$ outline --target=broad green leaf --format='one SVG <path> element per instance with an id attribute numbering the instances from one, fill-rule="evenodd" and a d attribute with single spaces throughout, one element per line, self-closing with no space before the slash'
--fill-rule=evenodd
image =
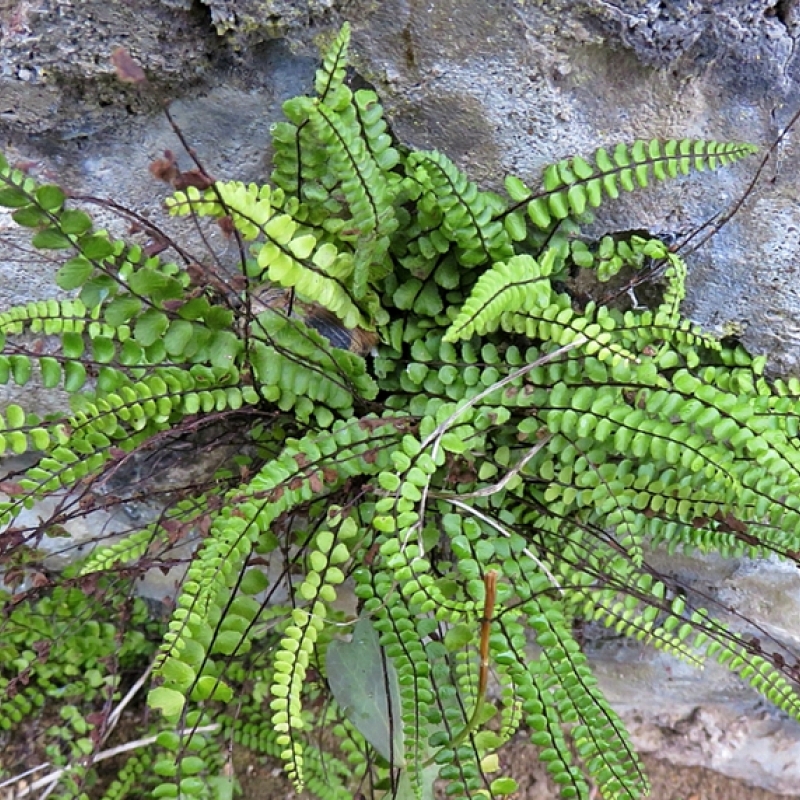
<path id="1" fill-rule="evenodd" d="M 83 256 L 78 256 L 65 262 L 61 268 L 56 272 L 56 282 L 59 287 L 67 291 L 79 288 L 88 280 L 92 273 L 94 268 L 91 262 Z"/>
<path id="2" fill-rule="evenodd" d="M 106 322 L 111 326 L 116 328 L 125 323 L 141 311 L 142 302 L 139 298 L 128 295 L 124 295 L 116 298 L 109 303 L 104 312 Z"/>
<path id="3" fill-rule="evenodd" d="M 185 697 L 181 692 L 164 686 L 152 689 L 148 694 L 148 703 L 149 707 L 162 711 L 167 718 L 176 718 L 181 712 L 185 703 Z"/>
<path id="4" fill-rule="evenodd" d="M 208 699 L 228 703 L 233 697 L 233 691 L 225 682 L 211 676 L 206 675 L 199 678 L 193 690 L 192 695 L 192 700 L 203 700 Z"/>
<path id="5" fill-rule="evenodd" d="M 43 185 L 38 188 L 35 193 L 36 201 L 41 207 L 47 211 L 54 212 L 59 210 L 63 204 L 65 199 L 65 194 L 59 187 L 52 185 Z"/>
<path id="6" fill-rule="evenodd" d="M 403 738 L 399 697 L 399 686 L 395 668 L 380 646 L 377 633 L 369 619 L 363 618 L 356 624 L 350 643 L 335 639 L 328 647 L 326 661 L 328 680 L 333 695 L 343 712 L 364 737 L 387 760 L 393 756 L 395 766 L 404 763 Z M 390 728 L 389 707 L 394 728 Z M 389 698 L 386 694 L 387 684 L 389 688 Z"/>
<path id="7" fill-rule="evenodd" d="M 107 236 L 97 233 L 98 234 L 85 235 L 80 238 L 78 244 L 81 252 L 87 259 L 97 260 L 109 257 L 114 253 L 114 246 Z"/>
<path id="8" fill-rule="evenodd" d="M 163 312 L 151 308 L 146 311 L 138 318 L 134 327 L 134 335 L 137 341 L 142 345 L 146 347 L 152 344 L 162 337 L 169 324 L 169 320 Z"/>
<path id="9" fill-rule="evenodd" d="M 60 227 L 63 233 L 79 235 L 84 233 L 90 229 L 92 225 L 91 218 L 85 212 L 78 210 L 71 210 L 67 209 L 61 214 L 60 221 Z"/>
<path id="10" fill-rule="evenodd" d="M 55 227 L 50 227 L 36 233 L 30 240 L 34 247 L 41 249 L 63 249 L 73 246 L 71 240 Z"/>

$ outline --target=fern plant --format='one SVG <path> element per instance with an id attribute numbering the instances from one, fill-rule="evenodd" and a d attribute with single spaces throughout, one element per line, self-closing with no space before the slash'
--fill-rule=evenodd
<path id="1" fill-rule="evenodd" d="M 0 519 L 13 546 L 4 551 L 19 580 L 28 580 L 40 558 L 39 543 L 76 517 L 142 498 L 106 487 L 120 470 L 187 441 L 190 455 L 218 447 L 230 454 L 213 474 L 160 491 L 160 466 L 150 466 L 149 492 L 159 494 L 158 515 L 79 559 L 64 580 L 98 580 L 118 594 L 147 571 L 184 564 L 174 605 L 160 636 L 147 700 L 158 719 L 106 795 L 122 798 L 149 784 L 155 797 L 231 797 L 237 788 L 224 742 L 278 757 L 294 783 L 330 800 L 383 792 L 394 798 L 430 797 L 437 778 L 451 797 L 499 797 L 515 791 L 515 781 L 499 769 L 498 750 L 520 729 L 528 732 L 562 797 L 588 798 L 592 782 L 605 798 L 639 798 L 648 784 L 623 724 L 600 690 L 572 629 L 576 620 L 596 621 L 696 664 L 716 658 L 794 718 L 800 710 L 786 664 L 761 653 L 645 562 L 643 548 L 793 557 L 800 527 L 800 382 L 766 379 L 763 360 L 699 330 L 679 314 L 687 266 L 658 238 L 635 236 L 588 240 L 580 234 L 594 207 L 651 182 L 729 164 L 753 153 L 754 146 L 703 141 L 638 142 L 552 164 L 536 187 L 509 176 L 505 197 L 479 189 L 441 152 L 406 151 L 393 142 L 374 91 L 347 86 L 348 29 L 345 25 L 324 57 L 312 96 L 285 103 L 286 120 L 273 126 L 274 167 L 269 185 L 210 180 L 199 163 L 189 176 L 172 163 L 154 170 L 183 187 L 166 201 L 170 213 L 221 227 L 240 256 L 231 264 L 220 253 L 193 254 L 145 219 L 139 225 L 173 255 L 113 238 L 57 186 L 43 185 L 1 162 L 0 201 L 31 234 L 34 247 L 64 256 L 55 283 L 69 294 L 0 313 L 0 381 L 65 389 L 73 399 L 70 413 L 46 420 L 14 403 L 2 409 L 0 451 L 32 455 L 36 463 L 6 480 Z M 595 270 L 599 282 L 645 266 L 662 272 L 663 294 L 655 309 L 629 310 L 580 301 L 569 289 L 575 269 Z M 88 759 L 74 761 L 61 796 L 83 797 L 101 740 L 94 739 Z M 17 521 L 22 510 L 53 493 L 65 499 L 55 515 L 28 528 Z M 52 588 L 23 585 L 1 597 L 7 612 Z M 18 681 L 33 659 L 4 661 L 4 681 Z M 24 721 L 5 703 L 0 706 L 0 727 Z M 8 622 L 0 630 L 0 649 L 14 636 Z M 117 634 L 124 645 L 137 632 L 130 626 Z"/>

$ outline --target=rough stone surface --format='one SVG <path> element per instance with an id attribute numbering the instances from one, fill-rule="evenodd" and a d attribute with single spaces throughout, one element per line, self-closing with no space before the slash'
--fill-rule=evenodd
<path id="1" fill-rule="evenodd" d="M 702 766 L 778 793 L 790 794 L 797 791 L 797 765 L 800 758 L 800 737 L 797 723 L 777 711 L 721 666 L 709 664 L 702 671 L 664 655 L 629 643 L 601 641 L 591 641 L 589 650 L 593 668 L 608 699 L 621 714 L 638 750 L 682 766 Z M 772 577 L 767 573 L 752 587 L 758 591 L 769 586 Z M 756 615 L 756 610 L 745 602 L 737 607 L 747 616 Z M 796 608 L 784 603 L 784 609 Z"/>
<path id="2" fill-rule="evenodd" d="M 594 669 L 610 701 L 622 714 L 639 750 L 684 766 L 704 766 L 778 793 L 791 794 L 797 792 L 800 755 L 800 730 L 795 722 L 763 700 L 742 681 L 714 662 L 708 662 L 703 670 L 604 630 L 590 629 L 585 632 Z M 691 588 L 688 598 L 697 605 L 702 605 L 769 654 L 778 653 L 788 658 L 799 650 L 800 630 L 795 623 L 800 612 L 800 577 L 796 567 L 780 561 L 677 556 L 651 552 L 647 561 L 653 568 Z"/>
<path id="3" fill-rule="evenodd" d="M 411 146 L 442 149 L 485 186 L 498 188 L 506 171 L 533 182 L 545 163 L 634 138 L 698 137 L 752 141 L 768 148 L 800 106 L 797 84 L 800 10 L 797 0 L 536 0 L 264 0 L 137 0 L 120 4 L 101 0 L 0 0 L 0 147 L 34 175 L 59 182 L 73 192 L 117 199 L 161 224 L 162 189 L 147 172 L 148 163 L 179 144 L 158 108 L 168 98 L 177 121 L 214 175 L 252 180 L 266 176 L 268 124 L 278 116 L 280 102 L 311 84 L 317 39 L 345 18 L 352 21 L 354 64 L 382 95 L 396 136 Z M 800 730 L 722 671 L 697 672 L 666 657 L 589 632 L 593 658 L 607 691 L 626 715 L 639 745 L 683 764 L 703 764 L 783 793 L 800 786 Z M 738 214 L 692 257 L 688 311 L 696 321 L 716 331 L 738 330 L 747 347 L 769 355 L 775 371 L 800 373 L 800 297 L 796 277 L 800 236 L 800 212 L 793 163 L 798 156 L 797 135 L 782 141 Z M 663 565 L 716 602 L 758 619 L 764 649 L 800 646 L 800 582 L 794 570 L 778 564 L 667 559 Z M 686 234 L 727 209 L 747 192 L 757 161 L 708 176 L 693 176 L 604 207 L 596 228 L 645 228 L 656 234 Z M 0 215 L 0 306 L 49 294 L 53 264 L 26 249 Z M 125 47 L 145 70 L 149 82 L 143 88 L 117 82 L 109 57 L 114 47 Z"/>
<path id="4" fill-rule="evenodd" d="M 31 134 L 51 131 L 63 139 L 88 137 L 109 126 L 123 124 L 127 118 L 155 108 L 153 95 L 146 97 L 135 88 L 116 81 L 109 58 L 114 47 L 124 47 L 141 63 L 151 81 L 166 92 L 185 91 L 206 73 L 217 42 L 203 15 L 190 12 L 175 14 L 156 3 L 112 3 L 96 0 L 74 3 L 67 0 L 24 0 L 0 4 L 3 53 L 0 67 L 0 120 L 11 128 Z"/>

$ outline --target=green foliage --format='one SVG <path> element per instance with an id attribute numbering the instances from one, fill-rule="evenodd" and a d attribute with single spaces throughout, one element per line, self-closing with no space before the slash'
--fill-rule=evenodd
<path id="1" fill-rule="evenodd" d="M 49 760 L 72 765 L 60 787 L 64 797 L 81 797 L 91 776 L 76 761 L 101 746 L 72 700 L 115 699 L 121 673 L 105 662 L 153 656 L 148 702 L 158 722 L 104 792 L 107 799 L 138 795 L 143 773 L 153 777 L 153 797 L 230 798 L 237 787 L 222 745 L 226 740 L 281 759 L 291 780 L 322 798 L 352 798 L 355 783 L 403 799 L 430 797 L 438 777 L 451 797 L 505 796 L 515 792 L 514 776 L 499 774 L 497 752 L 519 729 L 526 729 L 563 797 L 587 798 L 591 781 L 605 798 L 637 798 L 648 786 L 621 720 L 603 697 L 574 633 L 575 620 L 598 622 L 699 665 L 711 657 L 733 670 L 784 711 L 800 719 L 800 703 L 780 667 L 647 567 L 644 547 L 785 558 L 800 547 L 800 384 L 766 380 L 762 361 L 697 329 L 679 315 L 686 269 L 681 257 L 656 238 L 636 235 L 586 240 L 579 227 L 606 198 L 694 170 L 715 169 L 753 153 L 752 145 L 686 141 L 640 142 L 552 164 L 534 189 L 509 176 L 506 197 L 480 190 L 441 152 L 406 152 L 393 144 L 374 92 L 346 85 L 347 26 L 322 60 L 313 97 L 293 98 L 273 131 L 272 185 L 219 182 L 180 191 L 166 202 L 170 213 L 220 225 L 240 245 L 241 261 L 228 270 L 214 252 L 191 258 L 173 241 L 174 261 L 110 236 L 56 186 L 42 186 L 0 162 L 0 198 L 39 249 L 63 251 L 55 282 L 73 297 L 35 302 L 0 314 L 0 382 L 67 390 L 72 411 L 46 420 L 12 403 L 0 415 L 0 453 L 27 454 L 35 463 L 5 483 L 0 519 L 13 543 L 6 580 L 30 581 L 42 557 L 37 544 L 81 515 L 158 495 L 159 512 L 81 558 L 71 573 L 5 597 L 0 646 L 7 699 L 0 702 L 0 728 L 10 729 L 53 698 L 60 697 L 62 722 L 53 736 L 73 749 Z M 153 647 L 136 628 L 140 608 L 116 627 L 103 621 L 144 573 L 183 564 L 174 606 Z M 661 269 L 663 292 L 654 309 L 579 301 L 570 276 L 593 269 L 599 285 L 638 270 Z M 162 490 L 164 453 L 188 441 L 190 454 L 221 451 L 224 456 L 202 476 Z M 149 488 L 117 496 L 113 477 L 131 465 L 152 463 Z M 76 500 L 27 529 L 20 514 L 50 494 Z M 108 608 L 78 594 L 72 581 L 102 584 Z M 319 729 L 327 729 L 336 745 L 321 750 Z M 50 642 L 50 659 L 36 654 L 41 641 Z"/>
<path id="2" fill-rule="evenodd" d="M 147 634 L 157 635 L 157 627 L 148 621 L 148 613 L 142 600 L 131 601 L 123 594 L 111 593 L 111 602 L 99 602 L 93 591 L 105 588 L 101 585 L 89 589 L 90 584 L 71 578 L 59 585 L 50 585 L 40 573 L 38 590 L 12 595 L 4 592 L 1 598 L 6 611 L 0 641 L 0 731 L 16 746 L 4 748 L 9 756 L 23 743 L 26 720 L 36 717 L 48 721 L 41 733 L 43 756 L 53 772 L 56 767 L 66 768 L 68 781 L 80 775 L 79 762 L 94 751 L 96 742 L 105 735 L 102 711 L 112 697 L 118 699 L 131 682 L 129 677 L 145 667 L 155 648 Z M 119 787 L 130 781 L 147 765 L 147 753 L 138 755 L 119 775 Z M 108 799 L 126 796 L 109 792 Z M 84 770 L 81 779 L 92 777 Z"/>

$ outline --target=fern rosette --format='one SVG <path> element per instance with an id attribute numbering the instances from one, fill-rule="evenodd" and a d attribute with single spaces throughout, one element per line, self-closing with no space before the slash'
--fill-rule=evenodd
<path id="1" fill-rule="evenodd" d="M 701 330 L 680 315 L 687 267 L 677 250 L 649 235 L 582 236 L 591 209 L 650 183 L 732 163 L 754 152 L 751 145 L 682 140 L 637 142 L 552 164 L 534 188 L 508 177 L 505 197 L 481 190 L 443 153 L 409 151 L 393 142 L 375 92 L 347 85 L 347 25 L 322 58 L 313 96 L 286 101 L 286 120 L 274 125 L 271 185 L 212 180 L 199 166 L 166 203 L 171 215 L 192 217 L 202 231 L 215 224 L 237 245 L 238 262 L 212 252 L 194 256 L 154 226 L 145 228 L 168 252 L 115 240 L 57 186 L 42 186 L 0 161 L 0 200 L 41 250 L 64 252 L 55 283 L 77 296 L 36 302 L 0 313 L 0 382 L 62 388 L 72 397 L 72 411 L 44 420 L 13 401 L 0 415 L 0 452 L 30 456 L 34 464 L 4 485 L 0 519 L 19 548 L 15 574 L 39 584 L 2 597 L 9 610 L 50 592 L 62 614 L 76 603 L 34 570 L 37 541 L 91 511 L 133 502 L 108 490 L 117 471 L 188 443 L 201 450 L 230 449 L 212 473 L 159 492 L 160 511 L 85 554 L 60 580 L 125 588 L 145 572 L 178 567 L 174 604 L 147 654 L 153 669 L 148 701 L 158 720 L 106 793 L 107 798 L 132 797 L 143 780 L 154 797 L 231 797 L 235 785 L 224 741 L 279 758 L 296 787 L 336 800 L 369 790 L 404 800 L 431 796 L 434 780 L 443 779 L 449 796 L 471 798 L 514 794 L 516 782 L 500 770 L 499 749 L 523 728 L 564 797 L 589 798 L 591 783 L 607 798 L 638 798 L 648 785 L 623 722 L 605 699 L 573 629 L 577 620 L 598 622 L 695 664 L 715 657 L 790 715 L 800 719 L 800 703 L 778 658 L 770 659 L 646 562 L 647 547 L 791 558 L 800 547 L 800 383 L 766 379 L 762 360 Z M 4 687 L 36 674 L 30 689 L 0 704 L 0 727 L 10 728 L 57 691 L 29 650 L 14 649 Z M 658 276 L 661 296 L 651 309 L 602 302 L 600 292 L 629 277 Z M 53 516 L 24 529 L 21 512 L 53 492 L 66 499 Z M 72 765 L 66 796 L 80 797 L 93 766 Z M 594 270 L 599 300 L 578 296 L 575 271 Z M 25 639 L 12 612 L 2 635 Z M 376 348 L 339 348 L 361 334 Z M 80 745 L 96 755 L 104 733 Z"/>

